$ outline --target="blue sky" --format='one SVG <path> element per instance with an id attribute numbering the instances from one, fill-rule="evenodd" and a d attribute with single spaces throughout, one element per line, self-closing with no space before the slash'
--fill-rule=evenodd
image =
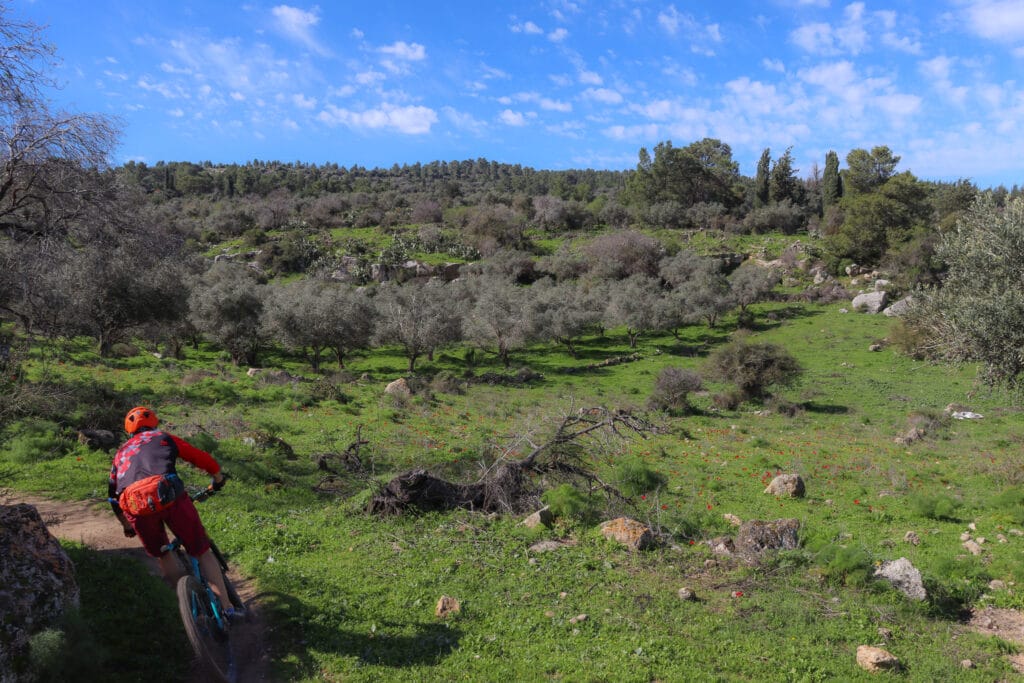
<path id="1" fill-rule="evenodd" d="M 480 157 L 539 168 L 633 168 L 639 148 L 670 139 L 677 147 L 708 136 L 730 144 L 744 174 L 753 175 L 762 148 L 771 147 L 774 159 L 790 146 L 801 177 L 831 149 L 843 159 L 851 148 L 887 145 L 903 158 L 898 168 L 935 181 L 969 177 L 982 186 L 1024 184 L 1024 0 L 816 0 L 620 1 L 564 0 L 521 2 L 363 0 L 312 4 L 207 1 L 9 0 L 10 17 L 43 23 L 63 62 L 57 75 L 65 86 L 53 97 L 61 106 L 119 116 L 125 129 L 115 162 L 173 160 L 240 162 L 255 159 L 374 166 Z"/>

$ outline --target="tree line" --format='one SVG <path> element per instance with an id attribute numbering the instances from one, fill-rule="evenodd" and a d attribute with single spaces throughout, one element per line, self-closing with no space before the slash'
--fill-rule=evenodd
<path id="1" fill-rule="evenodd" d="M 24 333 L 50 338 L 87 334 L 104 354 L 133 334 L 176 344 L 200 334 L 219 341 L 236 361 L 252 359 L 265 338 L 308 350 L 317 366 L 320 352 L 331 349 L 339 360 L 358 343 L 400 343 L 413 364 L 438 345 L 403 337 L 393 310 L 420 322 L 418 333 L 439 324 L 449 337 L 461 335 L 505 359 L 526 340 L 549 339 L 572 348 L 582 329 L 624 325 L 631 342 L 646 331 L 675 329 L 700 318 L 709 324 L 747 299 L 738 272 L 730 276 L 705 257 L 668 248 L 650 235 L 722 234 L 799 233 L 817 245 L 828 269 L 837 274 L 852 263 L 891 269 L 903 290 L 939 291 L 958 262 L 949 245 L 956 235 L 1012 216 L 1023 194 L 1018 187 L 981 190 L 968 180 L 946 183 L 924 181 L 898 167 L 900 157 L 884 146 L 849 151 L 842 169 L 836 151 L 801 177 L 789 148 L 775 156 L 765 148 L 753 178 L 742 175 L 727 143 L 709 137 L 681 147 L 667 141 L 639 151 L 636 169 L 625 171 L 543 171 L 481 159 L 410 164 L 384 169 L 260 161 L 226 165 L 184 162 L 108 164 L 119 134 L 116 121 L 106 116 L 62 111 L 48 97 L 56 54 L 36 25 L 15 21 L 0 4 L 0 39 L 5 65 L 0 76 L 0 316 Z M 388 284 L 363 293 L 325 281 L 344 262 L 360 284 L 369 284 L 368 265 L 401 263 L 415 253 L 439 253 L 458 262 L 477 262 L 474 284 Z M 278 318 L 308 308 L 279 302 L 306 299 L 314 320 L 331 320 L 319 297 L 331 297 L 351 317 L 367 316 L 366 338 L 313 344 L 285 335 L 304 327 Z M 210 255 L 225 243 L 252 247 L 261 276 L 240 288 L 250 271 L 211 263 Z M 440 288 L 459 324 L 416 318 Z M 919 326 L 935 339 L 966 326 L 932 322 Z M 963 345 L 934 343 L 950 357 L 982 357 Z M 234 287 L 246 292 L 229 311 L 217 306 Z M 383 245 L 366 238 L 366 227 L 388 235 Z M 307 280 L 302 285 L 282 285 L 278 278 Z M 243 330 L 220 331 L 247 319 Z M 540 244 L 563 243 L 553 252 Z M 1021 288 L 1009 277 L 1002 286 Z"/>

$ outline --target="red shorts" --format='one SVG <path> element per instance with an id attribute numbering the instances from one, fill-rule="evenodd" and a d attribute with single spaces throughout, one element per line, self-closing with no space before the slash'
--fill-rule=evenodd
<path id="1" fill-rule="evenodd" d="M 209 549 L 210 543 L 193 502 L 187 495 L 183 495 L 176 500 L 172 506 L 161 512 L 148 516 L 138 517 L 124 511 L 124 516 L 136 532 L 149 556 L 158 557 L 164 554 L 161 549 L 170 542 L 166 531 L 168 527 L 182 542 L 189 555 L 197 558 Z"/>

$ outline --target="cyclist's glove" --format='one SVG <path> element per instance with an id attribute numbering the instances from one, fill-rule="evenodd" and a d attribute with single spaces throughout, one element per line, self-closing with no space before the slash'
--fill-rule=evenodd
<path id="1" fill-rule="evenodd" d="M 212 482 L 211 485 L 214 491 L 220 491 L 226 483 L 228 476 L 222 472 L 222 478 L 218 482 L 215 478 Z"/>

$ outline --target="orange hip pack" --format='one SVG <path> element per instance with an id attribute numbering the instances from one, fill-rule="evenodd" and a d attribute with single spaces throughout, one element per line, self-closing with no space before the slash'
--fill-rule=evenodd
<path id="1" fill-rule="evenodd" d="M 122 510 L 137 517 L 143 517 L 158 513 L 170 507 L 180 494 L 184 492 L 184 484 L 175 473 L 160 475 L 154 475 L 140 480 L 127 487 L 121 494 L 118 502 Z"/>

